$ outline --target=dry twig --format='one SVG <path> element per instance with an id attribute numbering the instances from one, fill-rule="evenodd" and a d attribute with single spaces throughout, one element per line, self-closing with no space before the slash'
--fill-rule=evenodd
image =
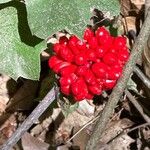
<path id="1" fill-rule="evenodd" d="M 142 116 L 146 122 L 150 123 L 150 119 L 149 116 L 144 113 L 143 109 L 136 99 L 133 97 L 131 93 L 127 90 L 125 90 L 125 93 L 129 99 L 132 103 Z"/>

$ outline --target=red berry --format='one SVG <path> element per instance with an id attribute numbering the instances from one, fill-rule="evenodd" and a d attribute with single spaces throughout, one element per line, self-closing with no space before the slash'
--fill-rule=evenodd
<path id="1" fill-rule="evenodd" d="M 100 45 L 104 45 L 108 44 L 108 41 L 110 44 L 110 40 L 111 41 L 109 32 L 103 27 L 99 27 L 96 32 L 96 37 Z"/>
<path id="2" fill-rule="evenodd" d="M 76 74 L 79 76 L 83 76 L 86 72 L 88 68 L 86 67 L 88 66 L 83 65 L 85 66 L 79 66 L 76 70 Z"/>
<path id="3" fill-rule="evenodd" d="M 87 41 L 89 41 L 93 36 L 94 38 L 94 33 L 90 28 L 86 28 L 86 30 L 84 32 L 83 39 Z"/>
<path id="4" fill-rule="evenodd" d="M 107 77 L 108 75 L 108 66 L 105 64 L 101 62 L 97 63 L 96 63 L 92 65 L 92 70 L 95 75 L 100 78 L 102 78 L 102 79 Z"/>
<path id="5" fill-rule="evenodd" d="M 87 60 L 87 58 L 85 54 L 83 53 L 79 53 L 81 54 L 77 54 L 75 57 L 75 63 L 78 65 L 82 65 L 86 64 Z"/>
<path id="6" fill-rule="evenodd" d="M 115 86 L 116 82 L 116 80 L 106 80 L 104 83 L 104 87 L 107 89 L 111 89 Z"/>
<path id="7" fill-rule="evenodd" d="M 62 59 L 66 61 L 71 62 L 73 61 L 74 56 L 71 51 L 68 47 L 69 46 L 63 45 L 60 50 L 59 54 Z"/>
<path id="8" fill-rule="evenodd" d="M 117 47 L 115 48 L 121 49 L 126 46 L 126 38 L 124 37 L 118 36 L 117 38 L 116 36 L 113 42 L 114 47 Z"/>
<path id="9" fill-rule="evenodd" d="M 86 99 L 90 100 L 93 99 L 94 95 L 95 94 L 89 93 L 86 95 Z"/>
<path id="10" fill-rule="evenodd" d="M 93 94 L 100 95 L 102 92 L 102 86 L 101 86 L 97 84 L 96 85 L 88 86 L 89 91 Z"/>
<path id="11" fill-rule="evenodd" d="M 107 49 L 101 46 L 98 46 L 95 51 L 95 52 L 97 56 L 97 57 L 102 58 L 107 51 Z"/>
<path id="12" fill-rule="evenodd" d="M 85 99 L 87 97 L 85 95 L 81 94 L 77 95 L 74 96 L 75 101 L 80 101 Z"/>
<path id="13" fill-rule="evenodd" d="M 104 63 L 108 65 L 114 65 L 117 61 L 117 56 L 112 53 L 107 53 L 103 58 Z"/>
<path id="14" fill-rule="evenodd" d="M 89 42 L 89 48 L 92 49 L 96 49 L 98 46 L 98 42 L 96 37 L 91 37 L 93 38 L 89 39 L 88 44 Z"/>
<path id="15" fill-rule="evenodd" d="M 56 54 L 58 54 L 61 48 L 61 44 L 60 43 L 56 43 L 53 45 L 53 49 Z"/>
<path id="16" fill-rule="evenodd" d="M 86 51 L 87 50 L 86 43 L 82 41 L 78 41 L 76 45 L 79 50 L 82 51 Z"/>
<path id="17" fill-rule="evenodd" d="M 108 79 L 115 80 L 117 80 L 120 76 L 122 72 L 122 68 L 118 66 L 119 67 L 114 66 L 116 67 L 112 67 L 111 69 L 108 73 Z"/>
<path id="18" fill-rule="evenodd" d="M 68 85 L 66 86 L 61 86 L 61 92 L 66 95 L 69 95 L 70 93 L 70 86 Z"/>
<path id="19" fill-rule="evenodd" d="M 60 60 L 57 56 L 53 56 L 49 58 L 51 59 L 48 60 L 48 64 L 50 68 L 52 68 L 56 65 L 62 62 L 62 60 Z"/>
<path id="20" fill-rule="evenodd" d="M 59 43 L 62 44 L 67 44 L 68 42 L 68 38 L 65 36 L 63 36 L 59 38 Z"/>
<path id="21" fill-rule="evenodd" d="M 125 49 L 120 49 L 118 54 L 118 58 L 121 62 L 122 61 L 126 62 L 127 61 L 129 57 L 129 53 L 127 48 L 123 48 Z"/>
<path id="22" fill-rule="evenodd" d="M 77 67 L 78 66 L 72 65 L 68 65 L 70 66 L 67 66 L 61 69 L 61 73 L 60 71 L 61 76 L 66 76 L 72 74 L 70 73 L 74 73 Z"/>
<path id="23" fill-rule="evenodd" d="M 66 77 L 61 77 L 59 81 L 61 86 L 67 86 L 71 84 L 72 82 L 72 78 L 69 76 L 64 76 Z"/>
<path id="24" fill-rule="evenodd" d="M 70 37 L 69 40 L 68 45 L 70 48 L 73 54 L 78 54 L 80 52 L 78 48 L 77 47 L 77 42 L 80 40 L 75 36 L 74 35 Z"/>
<path id="25" fill-rule="evenodd" d="M 57 64 L 53 67 L 53 71 L 58 74 L 59 72 L 60 74 L 61 69 L 64 67 L 71 65 L 69 62 L 61 62 Z"/>
<path id="26" fill-rule="evenodd" d="M 87 58 L 87 60 L 94 61 L 96 60 L 97 56 L 94 50 L 87 50 L 86 54 Z"/>
<path id="27" fill-rule="evenodd" d="M 86 69 L 86 72 L 84 74 L 84 78 L 87 83 L 91 85 L 97 84 L 96 83 L 96 78 L 93 73 L 89 68 L 87 71 Z"/>
<path id="28" fill-rule="evenodd" d="M 81 94 L 82 92 L 82 95 L 86 95 L 85 96 L 89 93 L 88 92 L 87 86 L 84 80 L 82 79 L 84 78 L 78 78 L 75 83 L 73 83 L 71 87 L 72 91 L 73 94 L 76 95 L 76 96 Z"/>
<path id="29" fill-rule="evenodd" d="M 59 81 L 61 86 L 64 86 L 69 85 L 75 82 L 76 82 L 76 81 L 78 77 L 73 73 L 71 74 L 70 74 L 67 76 L 65 76 L 61 77 Z"/>

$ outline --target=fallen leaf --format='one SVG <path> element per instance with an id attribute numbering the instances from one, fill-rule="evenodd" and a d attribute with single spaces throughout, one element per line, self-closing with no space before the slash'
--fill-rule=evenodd
<path id="1" fill-rule="evenodd" d="M 23 150 L 48 150 L 49 146 L 50 145 L 46 143 L 41 141 L 36 138 L 32 136 L 28 133 L 26 132 L 22 137 L 21 139 L 22 143 Z"/>

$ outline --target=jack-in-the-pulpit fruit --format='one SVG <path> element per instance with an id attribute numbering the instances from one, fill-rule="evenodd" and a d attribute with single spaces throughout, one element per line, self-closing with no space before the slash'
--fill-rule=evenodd
<path id="1" fill-rule="evenodd" d="M 107 90 L 111 90 L 115 85 L 119 77 L 121 76 L 124 65 L 128 59 L 129 55 L 129 51 L 126 45 L 126 38 L 122 36 L 115 37 L 111 36 L 108 30 L 104 27 L 100 27 L 94 32 L 89 28 L 85 29 L 82 41 L 77 36 L 73 35 L 69 38 L 65 37 L 65 36 L 60 38 L 58 43 L 53 45 L 53 49 L 54 55 L 50 57 L 48 62 L 50 67 L 59 77 L 60 88 L 62 93 L 66 95 L 72 95 L 76 101 L 80 101 L 84 99 L 92 99 L 96 95 L 101 95 L 102 91 Z"/>

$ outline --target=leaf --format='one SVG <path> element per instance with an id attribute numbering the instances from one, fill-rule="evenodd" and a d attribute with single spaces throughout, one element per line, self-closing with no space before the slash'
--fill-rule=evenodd
<path id="1" fill-rule="evenodd" d="M 0 4 L 1 3 L 9 2 L 11 0 L 0 0 Z"/>
<path id="2" fill-rule="evenodd" d="M 41 49 L 45 46 L 45 42 L 44 41 L 34 47 L 29 46 L 22 42 L 21 41 L 20 36 L 18 30 L 18 20 L 17 13 L 18 13 L 16 9 L 11 7 L 6 7 L 8 8 L 1 9 L 0 12 L 1 19 L 0 20 L 0 61 L 0 73 L 2 73 L 6 74 L 10 76 L 14 79 L 17 80 L 18 77 L 23 77 L 28 79 L 37 80 L 39 79 L 40 69 L 40 55 Z"/>
<path id="3" fill-rule="evenodd" d="M 31 0 L 26 0 L 26 3 L 28 15 L 29 24 L 31 28 L 33 34 L 44 39 L 58 31 L 65 29 L 70 32 L 75 34 L 81 37 L 82 33 L 86 26 L 89 22 L 91 15 L 91 10 L 95 8 L 99 9 L 99 10 L 111 12 L 109 13 L 113 16 L 120 14 L 119 13 L 119 1 L 117 0 L 111 0 L 113 1 L 105 0 L 72 0 L 74 1 L 66 0 Z"/>
<path id="4" fill-rule="evenodd" d="M 71 104 L 64 103 L 64 108 L 62 110 L 63 115 L 64 113 L 65 118 L 70 114 L 76 110 L 79 106 L 79 103 L 75 102 L 77 103 Z"/>
<path id="5" fill-rule="evenodd" d="M 139 95 L 139 93 L 137 89 L 137 85 L 130 77 L 127 84 L 127 89 L 134 91 L 135 93 Z"/>

